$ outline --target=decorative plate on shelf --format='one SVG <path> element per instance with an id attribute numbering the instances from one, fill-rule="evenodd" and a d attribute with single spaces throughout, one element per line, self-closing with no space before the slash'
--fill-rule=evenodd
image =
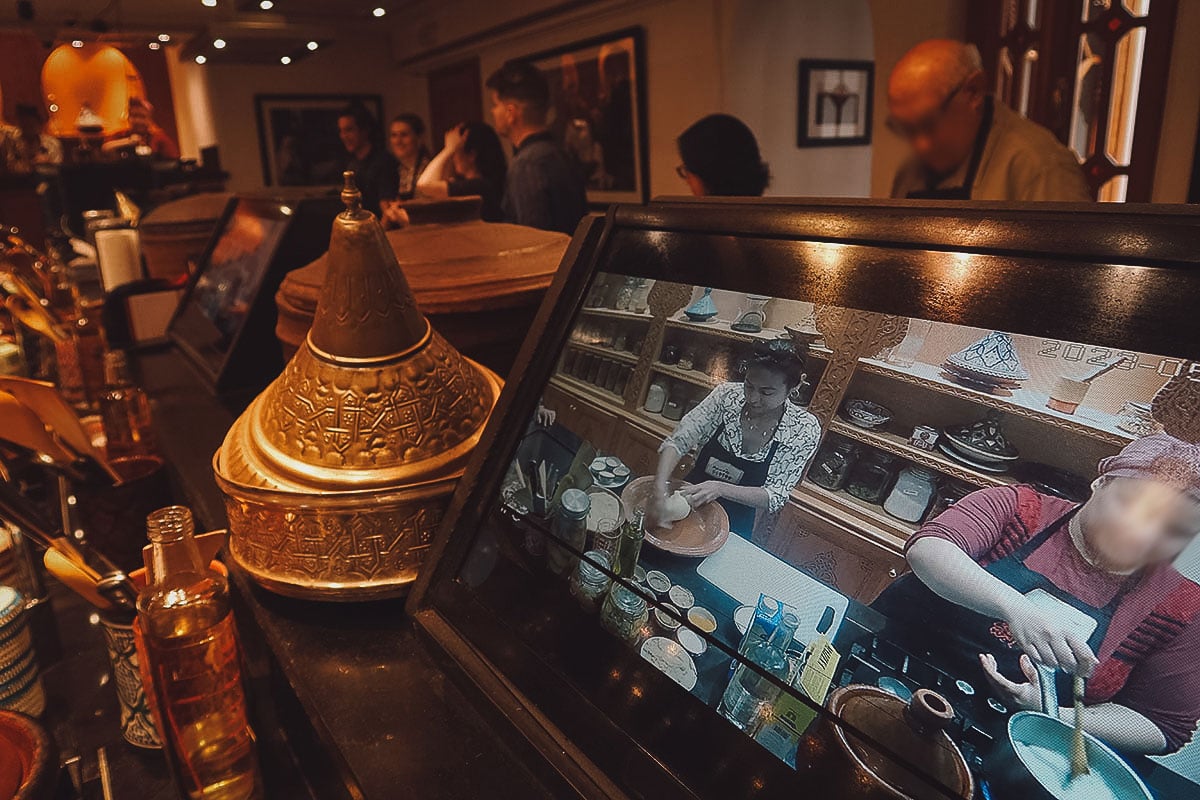
<path id="1" fill-rule="evenodd" d="M 652 637 L 644 642 L 640 650 L 641 657 L 647 661 L 686 690 L 691 691 L 697 683 L 698 673 L 694 660 L 679 642 L 663 637 Z"/>
<path id="2" fill-rule="evenodd" d="M 855 426 L 867 429 L 874 429 L 882 426 L 892 419 L 893 414 L 890 410 L 883 406 L 865 399 L 849 399 L 844 406 L 848 421 Z"/>
<path id="3" fill-rule="evenodd" d="M 946 428 L 943 432 L 943 436 L 955 450 L 973 460 L 993 463 L 1015 461 L 1019 456 L 1019 452 L 1008 440 L 1000 426 L 998 417 L 993 414 L 972 424 Z"/>
<path id="4" fill-rule="evenodd" d="M 939 441 L 936 446 L 942 452 L 954 460 L 968 467 L 987 473 L 1002 474 L 1008 472 L 1008 467 L 1006 463 L 976 461 L 956 450 L 943 441 Z"/>
<path id="5" fill-rule="evenodd" d="M 664 551 L 688 557 L 705 557 L 719 550 L 728 539 L 730 532 L 728 514 L 718 502 L 709 502 L 695 509 L 685 518 L 673 523 L 672 527 L 646 528 L 645 543 Z M 621 493 L 621 499 L 627 515 L 635 509 L 645 509 L 653 490 L 654 476 L 642 476 L 629 483 Z M 668 481 L 668 491 L 672 493 L 692 484 L 681 481 Z"/>

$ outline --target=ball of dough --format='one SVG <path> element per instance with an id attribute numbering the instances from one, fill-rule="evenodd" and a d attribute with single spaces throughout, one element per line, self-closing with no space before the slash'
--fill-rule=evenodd
<path id="1" fill-rule="evenodd" d="M 691 513 L 692 509 L 687 499 L 680 492 L 676 491 L 667 498 L 665 505 L 665 520 L 673 523 L 681 520 L 685 518 Z"/>

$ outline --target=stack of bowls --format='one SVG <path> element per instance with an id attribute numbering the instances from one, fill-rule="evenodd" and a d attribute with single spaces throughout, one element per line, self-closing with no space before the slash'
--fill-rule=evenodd
<path id="1" fill-rule="evenodd" d="M 18 591 L 8 586 L 0 586 L 0 708 L 24 713 L 36 717 L 44 710 L 45 700 L 23 598 Z"/>

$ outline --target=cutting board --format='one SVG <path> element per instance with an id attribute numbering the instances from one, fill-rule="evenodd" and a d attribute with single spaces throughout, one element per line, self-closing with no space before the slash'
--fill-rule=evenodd
<path id="1" fill-rule="evenodd" d="M 832 607 L 835 615 L 834 622 L 827 635 L 832 639 L 836 635 L 849 604 L 849 599 L 817 580 L 792 567 L 737 534 L 730 536 L 724 546 L 701 563 L 697 570 L 700 576 L 742 605 L 756 605 L 761 593 L 773 597 L 798 614 L 800 623 L 795 639 L 805 645 L 815 638 L 817 626 L 826 607 Z"/>

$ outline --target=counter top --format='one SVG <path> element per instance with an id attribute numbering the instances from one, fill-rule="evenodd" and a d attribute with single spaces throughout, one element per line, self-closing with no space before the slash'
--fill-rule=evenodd
<path id="1" fill-rule="evenodd" d="M 396 797 L 451 798 L 495 796 L 496 786 L 505 785 L 515 797 L 551 797 L 513 754 L 477 708 L 440 667 L 420 640 L 400 600 L 349 604 L 314 603 L 278 597 L 255 586 L 242 571 L 230 565 L 239 627 L 251 674 L 252 698 L 258 725 L 277 724 L 317 797 L 387 799 Z M 167 349 L 144 353 L 136 360 L 142 384 L 150 395 L 159 442 L 200 524 L 207 530 L 226 525 L 222 498 L 212 478 L 211 459 L 242 404 L 238 400 L 221 402 L 209 394 L 181 356 Z"/>

